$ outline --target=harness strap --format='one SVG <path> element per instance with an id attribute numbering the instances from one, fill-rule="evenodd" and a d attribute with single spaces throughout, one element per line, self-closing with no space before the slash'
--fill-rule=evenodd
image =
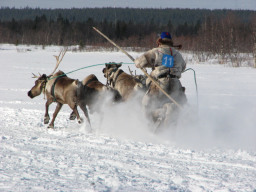
<path id="1" fill-rule="evenodd" d="M 53 84 L 51 88 L 51 95 L 53 96 L 55 103 L 57 101 L 55 95 L 54 91 L 56 83 L 57 83 L 57 81 L 63 77 L 66 77 L 66 75 L 62 75 L 62 76 L 57 77 Z"/>
<path id="2" fill-rule="evenodd" d="M 122 75 L 120 74 L 124 72 L 121 70 L 119 70 L 117 76 L 116 74 L 115 78 L 113 78 L 112 82 L 114 88 L 115 86 L 115 84 L 119 76 L 120 75 Z"/>
<path id="3" fill-rule="evenodd" d="M 46 88 L 47 80 L 45 80 L 45 81 L 42 88 L 43 89 L 44 99 L 46 98 L 46 90 L 45 92 Z"/>
<path id="4" fill-rule="evenodd" d="M 173 53 L 171 47 L 170 48 L 171 56 L 173 56 Z M 171 71 L 169 67 L 169 74 L 167 75 L 171 75 Z M 172 78 L 172 77 L 171 76 L 171 78 Z"/>
<path id="5" fill-rule="evenodd" d="M 115 69 L 109 73 L 106 74 L 106 80 L 107 78 L 106 86 L 111 86 L 111 84 L 113 84 L 114 79 L 109 77 L 118 70 L 117 68 Z M 113 86 L 114 88 L 114 85 Z"/>
<path id="6" fill-rule="evenodd" d="M 161 78 L 177 78 L 177 76 L 170 73 L 170 69 L 169 72 L 161 75 L 157 77 L 160 79 Z"/>
<path id="7" fill-rule="evenodd" d="M 173 56 L 173 53 L 171 47 L 170 48 L 171 56 Z"/>

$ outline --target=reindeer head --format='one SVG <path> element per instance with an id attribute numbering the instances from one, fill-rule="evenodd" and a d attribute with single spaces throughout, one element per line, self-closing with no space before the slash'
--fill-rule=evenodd
<path id="1" fill-rule="evenodd" d="M 36 79 L 35 84 L 28 93 L 28 96 L 31 98 L 33 98 L 41 94 L 47 82 L 47 76 L 45 74 L 38 76 L 37 77 L 34 73 L 33 76 L 34 74 L 33 78 L 37 78 L 37 81 Z"/>
<path id="2" fill-rule="evenodd" d="M 45 87 L 48 79 L 48 77 L 52 76 L 54 74 L 63 58 L 67 50 L 67 47 L 64 51 L 63 49 L 58 56 L 55 56 L 56 60 L 57 60 L 56 65 L 52 73 L 47 77 L 47 75 L 45 74 L 37 76 L 36 75 L 32 73 L 33 75 L 32 79 L 33 78 L 37 78 L 37 81 L 36 79 L 35 84 L 28 93 L 28 96 L 31 98 L 33 98 L 41 94 Z M 61 59 L 60 57 L 61 55 Z"/>
<path id="3" fill-rule="evenodd" d="M 103 73 L 105 78 L 109 78 L 112 74 L 114 72 L 118 70 L 118 68 L 122 66 L 122 65 L 120 62 L 119 64 L 115 63 L 107 63 L 109 64 L 105 64 L 105 69 L 104 67 L 102 71 Z"/>

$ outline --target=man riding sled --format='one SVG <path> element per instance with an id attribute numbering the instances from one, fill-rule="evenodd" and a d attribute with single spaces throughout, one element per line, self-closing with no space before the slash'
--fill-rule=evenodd
<path id="1" fill-rule="evenodd" d="M 135 64 L 137 68 L 152 68 L 152 72 L 150 74 L 151 77 L 155 79 L 162 89 L 169 95 L 180 105 L 184 105 L 187 101 L 185 93 L 185 88 L 181 84 L 180 80 L 181 74 L 186 69 L 186 64 L 181 54 L 174 47 L 172 38 L 170 32 L 162 32 L 160 36 L 157 40 L 158 47 L 150 50 L 145 53 L 135 60 Z M 156 129 L 160 126 L 168 126 L 170 122 L 174 122 L 177 118 L 177 106 L 173 102 L 169 100 L 167 96 L 148 78 L 146 82 L 148 90 L 144 97 L 142 102 L 146 115 L 152 118 L 156 125 L 154 129 Z"/>

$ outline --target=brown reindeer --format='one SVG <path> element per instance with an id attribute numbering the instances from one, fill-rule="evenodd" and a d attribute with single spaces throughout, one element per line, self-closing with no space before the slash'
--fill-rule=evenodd
<path id="1" fill-rule="evenodd" d="M 77 87 L 78 85 L 77 92 L 77 97 L 79 98 L 79 102 L 84 106 L 88 106 L 90 113 L 99 112 L 101 113 L 102 106 L 105 101 L 106 96 L 111 96 L 110 101 L 115 103 L 121 101 L 122 98 L 118 91 L 110 87 L 108 87 L 99 81 L 97 77 L 93 74 L 91 74 L 85 78 L 82 82 L 79 81 Z M 71 115 L 70 114 L 70 119 L 76 119 L 76 115 L 73 111 Z"/>
<path id="2" fill-rule="evenodd" d="M 83 100 L 77 97 L 77 90 L 79 81 L 70 78 L 66 76 L 64 72 L 60 71 L 56 73 L 55 72 L 63 58 L 67 50 L 60 52 L 59 56 L 55 56 L 57 61 L 56 66 L 52 73 L 48 76 L 45 74 L 38 76 L 34 75 L 34 78 L 37 78 L 34 85 L 28 93 L 29 98 L 33 98 L 39 95 L 43 92 L 46 96 L 47 100 L 45 106 L 45 110 L 44 123 L 48 125 L 50 118 L 48 112 L 49 106 L 54 102 L 58 103 L 57 104 L 56 108 L 51 121 L 48 128 L 53 128 L 55 119 L 63 104 L 68 104 L 76 116 L 79 124 L 83 121 L 80 117 L 77 108 L 78 105 L 81 108 L 85 115 L 90 125 L 90 122 L 88 112 L 86 106 L 81 100 Z"/>
<path id="3" fill-rule="evenodd" d="M 123 100 L 126 100 L 132 96 L 135 92 L 136 91 L 140 90 L 144 90 L 144 86 L 139 79 L 140 78 L 135 78 L 135 77 L 126 73 L 121 69 L 119 69 L 122 65 L 123 64 L 109 63 L 111 64 L 106 64 L 105 67 L 102 72 L 104 73 L 104 77 L 108 78 L 107 79 L 107 84 L 108 84 L 113 88 L 117 90 L 120 94 L 122 96 Z"/>

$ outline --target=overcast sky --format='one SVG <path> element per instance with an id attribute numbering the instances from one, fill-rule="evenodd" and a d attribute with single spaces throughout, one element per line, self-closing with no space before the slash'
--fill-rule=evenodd
<path id="1" fill-rule="evenodd" d="M 94 7 L 121 7 L 144 8 L 196 8 L 219 9 L 241 9 L 256 10 L 256 0 L 0 0 L 0 7 L 9 7 L 22 8 L 27 7 L 37 8 L 35 7 L 44 8 L 70 8 L 77 7 L 75 8 Z"/>

